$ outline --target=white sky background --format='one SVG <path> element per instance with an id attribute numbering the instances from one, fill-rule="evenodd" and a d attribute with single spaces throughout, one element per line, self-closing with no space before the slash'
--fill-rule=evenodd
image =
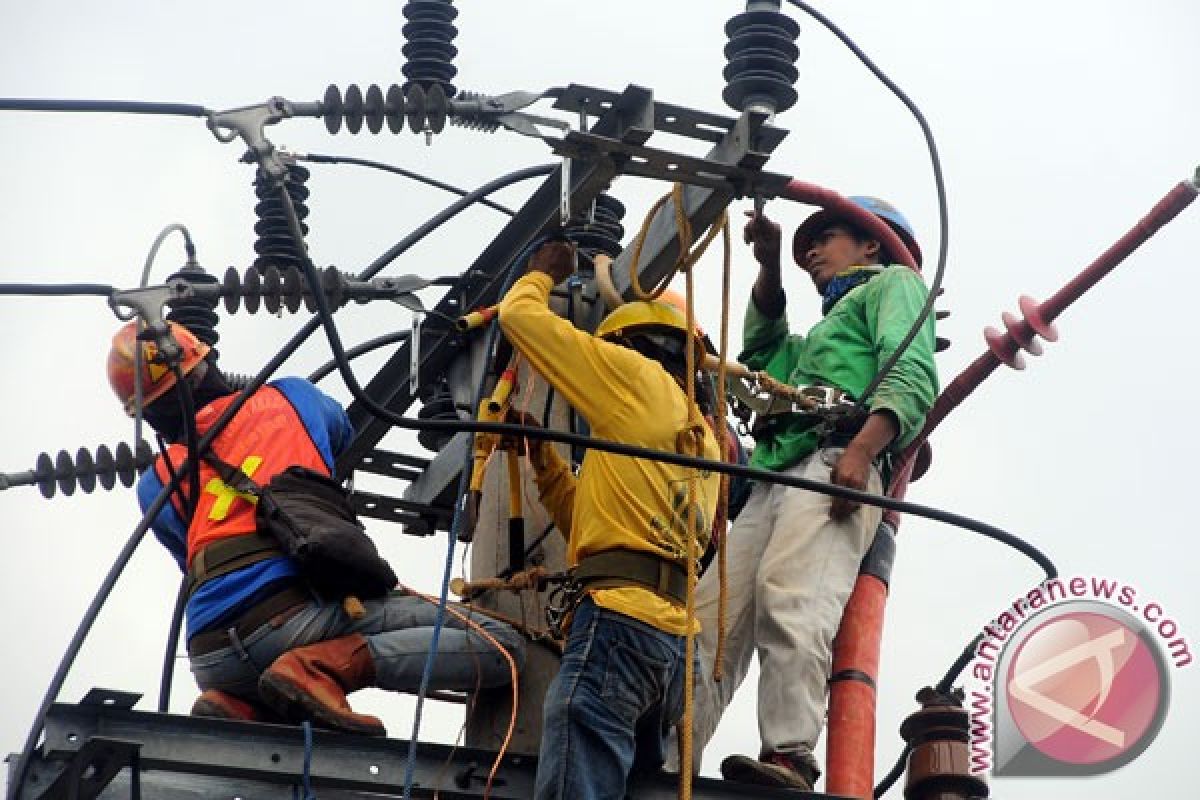
<path id="1" fill-rule="evenodd" d="M 941 150 L 950 199 L 951 245 L 940 332 L 955 343 L 938 361 L 945 384 L 983 350 L 981 331 L 1025 293 L 1046 298 L 1108 246 L 1200 162 L 1197 31 L 1200 9 L 1186 0 L 1128 2 L 861 2 L 820 4 L 911 96 L 927 115 Z M 1193 473 L 1200 435 L 1184 416 L 1196 386 L 1192 369 L 1200 210 L 1193 207 L 1058 320 L 1062 339 L 1021 373 L 1001 369 L 937 432 L 933 473 L 910 490 L 909 498 L 990 522 L 1034 542 L 1068 574 L 1098 574 L 1128 581 L 1164 607 L 1200 655 Z M 45 0 L 0 8 L 0 96 L 179 101 L 224 109 L 280 96 L 317 100 L 327 84 L 401 82 L 402 2 L 209 3 Z M 189 225 L 204 265 L 215 274 L 253 261 L 252 168 L 238 163 L 241 146 L 217 144 L 199 119 L 0 112 L 0 281 L 136 283 L 153 236 L 169 222 Z M 495 93 L 578 82 L 619 90 L 631 82 L 651 88 L 664 101 L 730 114 L 720 99 L 725 22 L 743 3 L 460 2 L 457 87 Z M 6 551 L 1 563 L 0 752 L 18 751 L 43 693 L 80 616 L 139 517 L 131 490 L 45 500 L 32 487 L 0 492 Z M 849 193 L 889 198 L 913 220 L 931 268 L 936 257 L 937 212 L 930 167 L 918 128 L 896 100 L 817 24 L 801 17 L 799 103 L 777 121 L 790 132 L 768 168 Z M 937 680 L 973 633 L 1040 578 L 1038 568 L 1015 552 L 954 528 L 910 518 L 902 526 L 880 676 L 878 773 L 886 772 L 901 745 L 896 727 L 915 708 L 914 691 Z M 116 321 L 100 299 L 0 299 L 0 371 L 7 389 L 0 421 L 3 472 L 30 470 L 39 452 L 131 440 L 132 431 L 104 381 L 104 359 Z M 68 679 L 61 699 L 75 702 L 93 685 L 145 692 L 144 709 L 155 704 L 163 643 L 178 576 L 160 547 L 148 536 L 116 588 Z M 309 240 L 316 262 L 356 271 L 454 198 L 399 178 L 356 168 L 312 165 Z M 377 158 L 471 188 L 520 166 L 551 161 L 544 144 L 516 136 L 449 129 L 429 147 L 411 133 L 330 137 L 317 120 L 294 120 L 268 130 L 271 141 L 297 150 Z M 1182 795 L 1200 726 L 1196 665 L 1172 674 L 1172 706 L 1157 741 L 1134 764 L 1099 780 L 996 780 L 992 794 L 1010 800 Z M 505 219 L 484 207 L 460 216 L 391 268 L 390 273 L 451 274 L 467 267 Z M 241 313 L 220 324 L 224 368 L 254 373 L 303 320 Z M 445 536 L 416 542 L 383 522 L 371 526 L 405 583 L 437 590 Z M 755 752 L 754 681 L 749 680 L 708 752 L 707 773 L 729 752 Z M 349 307 L 338 316 L 348 343 L 409 325 L 398 306 Z M 612 192 L 628 206 L 626 244 L 665 185 L 621 179 Z M 394 736 L 408 736 L 412 703 L 372 691 L 355 704 L 383 714 Z M 806 329 L 819 313 L 807 279 L 794 269 L 787 276 L 793 328 Z M 701 322 L 717 328 L 719 255 L 701 262 Z M 424 737 L 449 741 L 459 727 L 460 710 L 432 704 Z M 750 253 L 735 249 L 735 326 L 754 275 Z M 316 336 L 284 372 L 305 375 L 328 357 Z M 170 708 L 185 714 L 196 690 L 181 658 Z M 159 282 L 183 262 L 178 238 L 163 247 L 152 278 Z M 780 200 L 767 207 L 790 231 L 808 210 Z M 500 196 L 515 207 L 536 184 L 530 182 Z M 355 362 L 365 383 L 382 357 Z M 347 402 L 348 391 L 333 377 L 321 386 Z"/>

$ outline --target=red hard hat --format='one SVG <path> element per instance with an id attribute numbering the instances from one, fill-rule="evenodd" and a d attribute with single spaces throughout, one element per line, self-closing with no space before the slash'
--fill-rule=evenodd
<path id="1" fill-rule="evenodd" d="M 121 327 L 114 336 L 107 361 L 107 372 L 110 385 L 128 415 L 133 416 L 136 410 L 135 381 L 135 361 L 140 362 L 143 408 L 167 392 L 176 382 L 175 374 L 160 356 L 154 342 L 138 340 L 139 322 L 133 321 Z M 211 349 L 188 329 L 174 322 L 168 322 L 170 331 L 182 351 L 180 366 L 182 374 L 186 376 L 202 362 Z M 141 345 L 141 359 L 135 357 L 137 343 Z"/>

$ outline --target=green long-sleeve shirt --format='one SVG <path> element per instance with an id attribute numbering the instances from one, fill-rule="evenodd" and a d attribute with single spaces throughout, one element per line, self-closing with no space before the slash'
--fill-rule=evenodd
<path id="1" fill-rule="evenodd" d="M 746 311 L 741 361 L 754 370 L 766 370 L 771 377 L 793 386 L 823 385 L 837 387 L 857 398 L 910 329 L 926 299 L 928 292 L 920 276 L 903 266 L 893 266 L 848 292 L 806 336 L 790 335 L 785 314 L 773 319 L 764 314 L 751 298 Z M 886 410 L 892 413 L 900 429 L 891 449 L 900 449 L 909 443 L 919 431 L 938 392 L 938 380 L 934 360 L 934 322 L 932 313 L 919 333 L 867 403 L 871 412 Z M 786 469 L 816 450 L 816 435 L 801 417 L 784 419 L 756 443 L 750 465 L 775 471 Z"/>

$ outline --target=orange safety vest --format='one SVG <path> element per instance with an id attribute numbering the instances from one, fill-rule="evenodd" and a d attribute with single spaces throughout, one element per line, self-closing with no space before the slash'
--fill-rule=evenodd
<path id="1" fill-rule="evenodd" d="M 241 469 L 260 486 L 265 486 L 273 476 L 294 465 L 303 466 L 328 476 L 330 471 L 296 410 L 279 389 L 267 386 L 258 390 L 244 405 L 211 445 L 210 450 L 217 458 Z M 187 538 L 187 566 L 190 567 L 195 554 L 215 541 L 256 532 L 257 527 L 255 514 L 257 498 L 237 491 L 225 483 L 210 465 L 201 461 L 199 474 L 200 498 L 195 514 L 189 524 Z M 236 395 L 232 395 L 215 400 L 197 414 L 197 432 L 200 437 L 213 425 Z M 186 462 L 187 449 L 176 443 L 168 448 L 167 454 L 177 472 Z M 156 474 L 165 485 L 170 479 L 170 472 L 161 454 L 155 462 Z M 187 519 L 178 495 L 172 495 L 172 501 L 181 519 Z M 184 481 L 182 489 L 186 493 L 189 481 Z"/>

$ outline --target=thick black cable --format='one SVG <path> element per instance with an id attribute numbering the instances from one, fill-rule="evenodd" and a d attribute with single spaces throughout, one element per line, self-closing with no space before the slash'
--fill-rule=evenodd
<path id="1" fill-rule="evenodd" d="M 169 625 L 162 666 L 157 710 L 162 714 L 168 711 L 176 659 L 184 615 L 188 597 L 186 575 L 181 579 Z"/>
<path id="2" fill-rule="evenodd" d="M 316 163 L 357 165 L 396 174 L 438 189 L 462 196 L 466 196 L 469 192 L 458 187 L 416 172 L 400 167 L 362 158 L 307 153 L 296 156 L 297 160 Z M 487 199 L 480 199 L 478 203 L 511 216 L 515 216 L 516 212 L 508 207 Z"/>
<path id="3" fill-rule="evenodd" d="M 50 99 L 42 98 L 0 98 L 0 110 L 48 112 L 81 112 L 128 113 L 158 115 L 202 117 L 208 117 L 212 112 L 202 106 L 187 104 L 128 101 Z"/>
<path id="4" fill-rule="evenodd" d="M 117 291 L 114 286 L 102 284 L 84 283 L 60 284 L 40 284 L 0 283 L 0 295 L 35 296 L 110 296 Z"/>
<path id="5" fill-rule="evenodd" d="M 43 730 L 49 710 L 61 691 L 68 673 L 100 611 L 150 525 L 160 512 L 170 496 L 180 485 L 180 476 L 172 478 L 151 504 L 117 556 L 85 612 L 46 690 L 14 769 L 10 772 L 9 797 L 16 798 L 25 782 L 32 753 Z M 520 169 L 490 181 L 444 209 L 373 261 L 359 276 L 359 280 L 368 280 L 440 226 L 485 195 L 523 180 L 548 174 L 555 169 L 555 165 L 539 165 Z M 257 389 L 301 346 L 320 324 L 320 317 L 312 317 L 260 371 L 235 398 L 200 440 L 198 450 L 203 452 Z"/>
<path id="6" fill-rule="evenodd" d="M 945 187 L 940 158 L 931 130 L 923 114 L 911 99 L 831 20 L 803 0 L 787 0 L 792 4 L 819 22 L 844 44 L 901 102 L 912 114 L 921 128 L 930 156 L 939 206 L 939 224 L 940 228 L 938 261 L 927 298 L 910 329 L 891 355 L 879 369 L 857 401 L 859 407 L 865 409 L 867 401 L 906 351 L 931 313 L 944 278 L 948 246 L 948 213 Z"/>
<path id="7" fill-rule="evenodd" d="M 347 351 L 347 358 L 351 360 L 388 345 L 405 341 L 411 336 L 411 331 L 398 331 L 371 339 L 356 346 Z M 336 369 L 337 364 L 336 360 L 330 360 L 309 375 L 308 381 L 315 384 L 326 377 Z"/>

